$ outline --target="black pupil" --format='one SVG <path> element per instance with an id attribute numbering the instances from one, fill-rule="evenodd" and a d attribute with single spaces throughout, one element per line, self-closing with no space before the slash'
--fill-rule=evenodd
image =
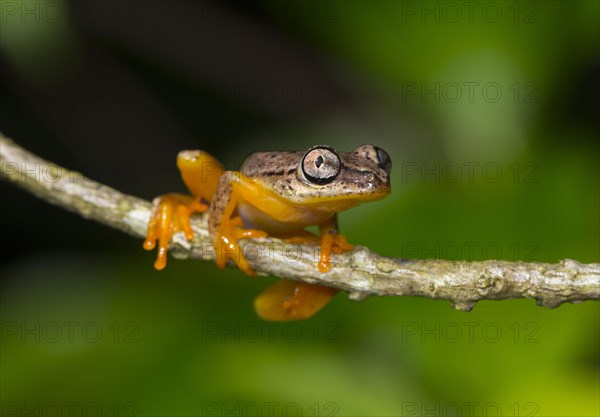
<path id="1" fill-rule="evenodd" d="M 315 161 L 315 164 L 317 168 L 321 168 L 319 167 L 323 164 L 323 160 L 324 161 L 322 156 L 318 156 Z"/>

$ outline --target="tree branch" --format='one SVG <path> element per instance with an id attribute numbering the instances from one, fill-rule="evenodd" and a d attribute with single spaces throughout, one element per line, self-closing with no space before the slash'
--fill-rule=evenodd
<path id="1" fill-rule="evenodd" d="M 584 264 L 567 259 L 556 264 L 515 262 L 493 260 L 478 262 L 435 260 L 407 260 L 380 256 L 363 247 L 356 247 L 353 251 L 332 257 L 332 269 L 326 273 L 319 272 L 315 264 L 318 259 L 318 246 L 291 244 L 273 238 L 245 239 L 241 244 L 243 252 L 254 270 L 260 275 L 270 275 L 334 287 L 348 292 L 351 299 L 360 300 L 370 295 L 406 295 L 448 300 L 458 309 L 469 311 L 478 300 L 497 300 L 519 298 L 534 298 L 541 305 L 552 308 L 564 303 L 600 299 L 600 264 Z M 46 161 L 25 150 L 0 133 L 0 175 L 3 180 L 7 180 L 51 203 L 139 238 L 144 238 L 151 209 L 150 202 L 128 195 L 93 181 L 80 174 Z M 208 235 L 206 215 L 197 215 L 191 220 L 196 237 L 189 243 L 181 232 L 174 235 L 170 251 L 175 257 L 214 261 L 214 252 Z"/>

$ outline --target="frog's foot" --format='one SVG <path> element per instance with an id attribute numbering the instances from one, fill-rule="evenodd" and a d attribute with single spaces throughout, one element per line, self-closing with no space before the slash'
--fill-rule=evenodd
<path id="1" fill-rule="evenodd" d="M 229 226 L 218 232 L 214 243 L 214 247 L 217 267 L 224 268 L 229 258 L 233 260 L 240 270 L 253 277 L 255 273 L 250 267 L 241 250 L 238 240 L 246 238 L 253 238 L 266 237 L 267 233 L 261 230 L 247 229 L 241 228 L 242 224 L 240 217 L 231 219 Z"/>
<path id="2" fill-rule="evenodd" d="M 332 288 L 317 285 L 313 285 L 302 282 L 289 280 L 280 280 L 267 288 L 255 298 L 254 303 L 255 309 L 258 315 L 265 320 L 278 321 L 300 320 L 308 318 L 312 316 L 327 304 L 339 290 Z"/>
<path id="3" fill-rule="evenodd" d="M 172 236 L 179 231 L 183 231 L 188 240 L 193 239 L 194 233 L 190 225 L 190 214 L 197 212 L 203 212 L 207 210 L 208 206 L 192 196 L 172 193 L 157 197 L 153 201 L 153 208 L 148 225 L 147 234 L 143 246 L 147 250 L 152 250 L 155 248 L 157 239 L 159 245 L 157 258 L 153 266 L 158 270 L 162 270 L 166 266 L 168 246 Z"/>
<path id="4" fill-rule="evenodd" d="M 336 233 L 326 233 L 321 236 L 320 249 L 320 257 L 318 263 L 318 269 L 322 272 L 327 272 L 330 268 L 330 259 L 332 253 L 339 254 L 349 251 L 353 249 L 353 245 L 348 243 L 344 235 Z"/>

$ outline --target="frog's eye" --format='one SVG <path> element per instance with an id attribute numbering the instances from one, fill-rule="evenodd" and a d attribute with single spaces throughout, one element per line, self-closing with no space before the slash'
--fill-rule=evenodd
<path id="1" fill-rule="evenodd" d="M 391 171 L 391 160 L 388 154 L 382 149 L 378 147 L 371 145 L 363 145 L 356 148 L 352 153 L 377 164 L 380 168 L 384 170 L 389 174 Z"/>
<path id="2" fill-rule="evenodd" d="M 321 185 L 327 184 L 333 181 L 337 176 L 341 169 L 341 163 L 339 158 L 335 151 L 328 147 L 320 146 L 311 149 L 305 154 L 301 162 L 302 172 L 307 180 L 314 184 Z"/>
<path id="3" fill-rule="evenodd" d="M 392 164 L 391 159 L 387 153 L 387 152 L 380 148 L 376 147 L 374 147 L 377 153 L 378 165 L 383 169 L 389 174 L 391 172 L 391 168 Z"/>

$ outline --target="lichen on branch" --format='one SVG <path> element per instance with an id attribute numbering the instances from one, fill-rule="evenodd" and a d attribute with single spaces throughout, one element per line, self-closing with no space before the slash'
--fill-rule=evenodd
<path id="1" fill-rule="evenodd" d="M 451 301 L 455 308 L 468 311 L 480 300 L 499 300 L 519 298 L 535 298 L 540 305 L 552 308 L 566 302 L 577 302 L 600 299 L 600 263 L 584 264 L 568 258 L 555 264 L 532 262 L 514 262 L 498 260 L 479 261 L 412 260 L 384 257 L 360 246 L 349 252 L 332 256 L 332 268 L 325 274 L 317 270 L 318 246 L 286 243 L 273 237 L 241 240 L 242 251 L 258 275 L 269 275 L 333 287 L 346 291 L 351 299 L 360 300 L 372 295 L 416 296 Z M 107 225 L 138 238 L 144 238 L 152 206 L 150 202 L 125 194 L 87 178 L 80 174 L 39 158 L 0 133 L 0 179 L 13 183 L 42 199 L 87 218 Z M 208 235 L 206 214 L 194 216 L 191 222 L 196 237 L 188 242 L 181 232 L 174 235 L 170 251 L 175 257 L 208 261 L 214 260 L 214 252 Z"/>

